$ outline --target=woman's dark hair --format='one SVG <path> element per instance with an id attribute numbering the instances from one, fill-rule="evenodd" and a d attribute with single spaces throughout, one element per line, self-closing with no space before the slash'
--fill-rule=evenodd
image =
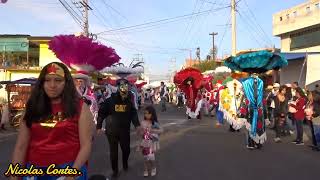
<path id="1" fill-rule="evenodd" d="M 158 123 L 158 121 L 156 111 L 154 107 L 152 106 L 147 106 L 145 109 L 145 111 L 149 112 L 151 115 L 152 125 L 156 124 L 154 123 Z"/>
<path id="2" fill-rule="evenodd" d="M 45 119 L 49 117 L 51 113 L 51 102 L 44 89 L 44 85 L 46 73 L 48 68 L 52 63 L 50 63 L 44 67 L 41 71 L 37 81 L 31 92 L 30 98 L 28 100 L 26 104 L 26 111 L 24 117 L 27 127 L 31 128 L 33 122 L 40 122 Z M 61 95 L 63 108 L 65 117 L 68 118 L 75 116 L 78 112 L 78 106 L 80 98 L 76 90 L 73 79 L 70 72 L 67 67 L 63 64 L 58 62 L 53 62 L 62 68 L 64 72 L 65 76 L 65 85 Z"/>
<path id="3" fill-rule="evenodd" d="M 279 92 L 280 92 L 285 89 L 287 90 L 287 86 L 283 85 L 281 87 L 280 85 Z"/>
<path id="4" fill-rule="evenodd" d="M 290 99 L 288 100 L 292 99 L 292 88 L 290 87 L 286 87 L 286 95 L 285 95 L 287 99 Z"/>
<path id="5" fill-rule="evenodd" d="M 304 98 L 306 98 L 306 96 L 302 89 L 299 87 L 296 88 L 296 93 L 299 93 L 300 96 Z"/>

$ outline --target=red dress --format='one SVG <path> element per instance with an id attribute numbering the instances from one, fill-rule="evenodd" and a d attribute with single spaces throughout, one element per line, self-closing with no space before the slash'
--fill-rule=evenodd
<path id="1" fill-rule="evenodd" d="M 70 163 L 75 161 L 77 156 L 80 149 L 80 142 L 78 128 L 78 121 L 81 113 L 79 113 L 73 117 L 57 122 L 54 127 L 46 127 L 41 123 L 33 123 L 30 129 L 30 140 L 26 158 L 26 162 L 29 164 L 32 164 L 36 166 L 46 167 L 53 163 L 58 165 L 61 164 Z M 53 116 L 59 112 L 63 112 L 63 108 L 62 104 L 52 104 L 52 110 Z M 78 108 L 79 112 L 81 112 L 83 101 L 80 101 Z"/>

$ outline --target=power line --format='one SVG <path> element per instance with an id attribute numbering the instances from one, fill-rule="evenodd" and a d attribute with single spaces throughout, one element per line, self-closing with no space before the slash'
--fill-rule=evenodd
<path id="1" fill-rule="evenodd" d="M 257 18 L 256 17 L 252 11 L 251 10 L 246 0 L 244 1 L 251 15 L 262 32 L 267 38 L 270 44 L 272 45 L 273 44 L 271 40 L 264 30 L 258 22 Z"/>
<path id="2" fill-rule="evenodd" d="M 76 17 L 75 16 L 68 8 L 64 2 L 66 1 L 62 2 L 62 0 L 59 0 L 59 1 L 71 16 L 74 20 L 81 28 L 82 29 L 83 29 L 82 22 L 81 20 L 80 20 Z"/>
<path id="3" fill-rule="evenodd" d="M 221 47 L 221 45 L 225 36 L 228 29 L 228 27 L 226 27 L 224 31 L 221 39 L 218 46 L 218 51 Z M 231 16 L 230 16 L 228 21 L 227 24 L 230 24 L 231 20 Z"/>
<path id="4" fill-rule="evenodd" d="M 250 29 L 246 31 L 249 33 L 247 34 L 251 34 L 250 35 L 259 45 L 263 47 L 263 46 L 259 40 L 255 38 L 257 37 L 253 36 L 252 31 L 252 29 Z M 242 21 L 246 23 L 246 22 L 240 13 L 239 11 L 238 13 Z M 245 27 L 251 26 L 248 24 L 247 24 L 248 26 Z M 250 32 L 248 31 L 251 30 Z"/>
<path id="5" fill-rule="evenodd" d="M 109 24 L 107 20 L 99 10 L 93 3 L 91 3 L 94 8 L 95 8 L 98 13 L 102 18 L 103 20 L 101 21 L 100 17 L 99 19 L 98 16 L 95 15 L 93 11 L 93 13 L 102 23 L 104 27 L 105 26 L 107 29 L 107 25 L 103 22 L 105 22 L 110 26 L 111 26 L 110 22 Z M 122 46 L 127 47 L 131 45 L 128 45 L 126 41 L 124 41 L 122 37 L 120 35 L 116 35 L 115 33 L 116 38 L 122 43 Z M 134 47 L 129 48 L 132 49 L 136 49 L 134 50 L 139 51 Z M 126 45 L 123 45 L 124 44 Z"/>
<path id="6" fill-rule="evenodd" d="M 190 22 L 186 25 L 188 26 L 186 27 L 184 32 L 182 38 L 179 39 L 182 39 L 180 46 L 181 46 L 182 43 L 183 45 L 186 40 L 186 38 L 184 38 L 189 32 L 190 34 L 191 26 L 191 25 L 194 19 L 192 15 L 190 18 Z M 198 4 L 199 0 L 197 0 L 193 8 L 192 13 L 193 14 L 195 14 L 195 11 Z M 199 10 L 198 13 L 200 10 L 199 8 Z"/>
<path id="7" fill-rule="evenodd" d="M 99 36 L 99 34 L 103 34 L 107 32 L 119 31 L 120 30 L 129 29 L 142 26 L 151 25 L 158 23 L 166 22 L 177 19 L 182 19 L 190 17 L 190 16 L 199 15 L 205 14 L 213 11 L 217 11 L 228 8 L 231 6 L 226 6 L 224 7 L 223 7 L 211 10 L 201 11 L 202 12 L 188 14 L 174 17 L 170 18 L 160 19 L 162 20 L 153 21 L 145 23 L 129 26 L 116 29 L 104 31 L 97 33 Z"/>
<path id="8" fill-rule="evenodd" d="M 127 20 L 129 20 L 117 10 L 110 5 L 105 2 L 105 0 L 101 0 L 105 6 L 111 9 L 124 19 Z"/>

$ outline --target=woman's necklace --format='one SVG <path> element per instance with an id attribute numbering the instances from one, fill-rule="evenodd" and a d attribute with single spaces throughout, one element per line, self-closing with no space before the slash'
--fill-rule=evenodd
<path id="1" fill-rule="evenodd" d="M 65 116 L 64 113 L 60 112 L 57 112 L 57 113 L 53 115 L 54 114 L 49 115 L 49 117 L 45 120 L 40 123 L 41 126 L 50 128 L 54 128 L 59 121 L 63 121 L 65 120 Z"/>

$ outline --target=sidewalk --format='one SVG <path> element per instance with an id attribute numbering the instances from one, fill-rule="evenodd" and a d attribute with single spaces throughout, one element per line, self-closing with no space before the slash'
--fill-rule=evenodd
<path id="1" fill-rule="evenodd" d="M 228 131 L 228 127 L 214 128 L 214 120 L 204 119 L 199 124 L 198 120 L 191 120 L 184 124 L 181 131 L 171 133 L 171 138 L 162 139 L 161 150 L 157 153 L 158 173 L 156 177 L 149 177 L 149 179 L 168 180 L 210 180 L 214 179 L 219 180 L 267 180 L 288 179 L 292 180 L 311 179 L 319 179 L 318 169 L 320 166 L 320 153 L 316 153 L 304 146 L 298 146 L 285 142 L 279 144 L 273 143 L 273 137 L 269 137 L 269 139 L 261 150 L 250 151 L 245 148 L 245 134 L 243 130 L 239 133 L 232 133 Z M 136 152 L 132 154 L 138 160 L 131 160 L 130 171 L 126 173 L 121 172 L 119 180 L 139 180 L 143 179 L 143 162 L 141 157 Z"/>

